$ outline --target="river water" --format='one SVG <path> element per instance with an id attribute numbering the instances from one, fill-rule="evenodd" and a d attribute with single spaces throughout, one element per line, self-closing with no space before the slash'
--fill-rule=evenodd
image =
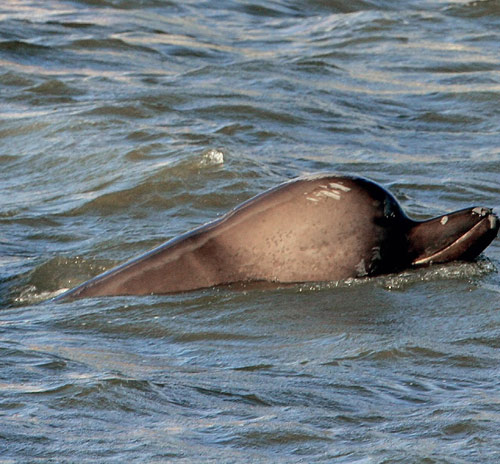
<path id="1" fill-rule="evenodd" d="M 307 173 L 333 171 L 367 176 L 391 189 L 411 216 L 420 219 L 473 205 L 500 207 L 500 1 L 272 0 L 172 1 L 148 0 L 2 0 L 0 7 L 0 426 L 0 463 L 178 463 L 500 463 L 500 240 L 495 240 L 477 263 L 456 263 L 367 280 L 273 288 L 219 288 L 167 296 L 101 298 L 54 304 L 43 300 L 159 243 L 217 217 L 240 202 L 283 181 Z"/>

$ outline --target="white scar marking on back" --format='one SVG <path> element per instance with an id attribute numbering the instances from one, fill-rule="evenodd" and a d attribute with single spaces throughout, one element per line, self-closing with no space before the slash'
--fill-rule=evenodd
<path id="1" fill-rule="evenodd" d="M 328 182 L 328 184 L 320 184 L 318 189 L 312 192 L 305 192 L 306 199 L 312 201 L 317 202 L 321 200 L 321 198 L 332 198 L 336 200 L 341 200 L 341 192 L 349 192 L 352 188 L 347 187 L 340 183 Z M 312 195 L 317 198 L 313 198 L 309 195 Z"/>
<path id="2" fill-rule="evenodd" d="M 339 192 L 334 191 L 322 190 L 320 191 L 315 193 L 315 196 L 319 197 L 324 196 L 332 198 L 336 200 L 340 200 L 341 197 Z"/>
<path id="3" fill-rule="evenodd" d="M 443 216 L 440 222 L 443 226 L 444 225 L 448 222 L 448 216 Z"/>
<path id="4" fill-rule="evenodd" d="M 351 190 L 350 188 L 343 185 L 339 183 L 329 183 L 329 185 L 332 189 L 333 188 L 344 191 L 344 192 L 348 192 Z"/>

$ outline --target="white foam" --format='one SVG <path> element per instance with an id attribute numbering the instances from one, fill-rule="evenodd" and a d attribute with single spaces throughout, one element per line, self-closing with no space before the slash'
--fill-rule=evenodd
<path id="1" fill-rule="evenodd" d="M 224 158 L 224 154 L 222 151 L 215 149 L 209 149 L 204 152 L 202 156 L 202 159 L 200 163 L 202 166 L 211 165 L 220 165 L 224 164 L 225 159 Z"/>

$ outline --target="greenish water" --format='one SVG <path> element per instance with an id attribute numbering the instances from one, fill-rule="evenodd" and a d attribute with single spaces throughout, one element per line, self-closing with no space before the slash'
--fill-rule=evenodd
<path id="1" fill-rule="evenodd" d="M 300 285 L 279 289 L 219 288 L 171 296 L 88 299 L 65 304 L 39 303 L 63 288 L 70 287 L 115 264 L 216 217 L 242 201 L 289 178 L 318 171 L 336 171 L 367 176 L 391 189 L 411 216 L 423 218 L 473 205 L 500 207 L 500 3 L 496 1 L 222 1 L 88 0 L 35 2 L 7 0 L 0 5 L 0 389 L 0 462 L 186 462 L 497 463 L 500 458 L 500 302 L 500 244 L 497 238 L 477 263 L 458 263 L 357 282 Z"/>

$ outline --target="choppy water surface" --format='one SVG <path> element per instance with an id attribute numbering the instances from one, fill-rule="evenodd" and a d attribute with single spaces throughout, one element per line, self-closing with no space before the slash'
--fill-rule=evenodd
<path id="1" fill-rule="evenodd" d="M 359 282 L 301 285 L 279 289 L 219 288 L 172 296 L 106 298 L 59 304 L 36 303 L 164 240 L 214 218 L 253 195 L 290 178 L 315 171 L 341 171 L 367 176 L 389 187 L 412 216 L 422 218 L 471 205 L 500 206 L 500 3 L 496 1 L 205 1 L 116 0 L 30 1 L 2 0 L 0 10 L 0 334 L 0 462 L 191 462 L 500 463 L 500 244 L 497 238 L 478 264 L 454 264 Z"/>

